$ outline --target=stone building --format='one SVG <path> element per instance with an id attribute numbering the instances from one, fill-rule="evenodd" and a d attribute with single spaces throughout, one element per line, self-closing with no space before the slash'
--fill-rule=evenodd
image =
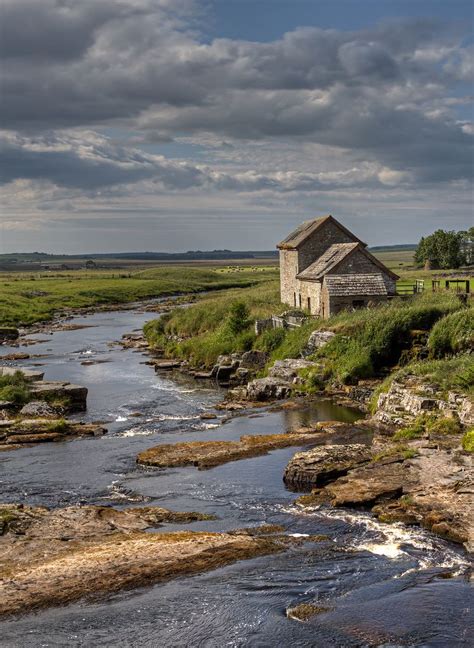
<path id="1" fill-rule="evenodd" d="M 366 245 L 333 217 L 329 215 L 302 224 L 277 246 L 280 252 L 281 294 L 282 302 L 296 308 L 307 310 L 314 315 L 326 318 L 344 309 L 360 308 L 376 302 L 384 301 L 396 294 L 396 282 L 399 277 L 386 267 L 368 251 Z"/>

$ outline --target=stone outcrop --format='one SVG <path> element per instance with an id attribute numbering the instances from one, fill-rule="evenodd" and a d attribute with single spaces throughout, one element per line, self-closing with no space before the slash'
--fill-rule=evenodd
<path id="1" fill-rule="evenodd" d="M 308 451 L 297 453 L 290 461 L 286 468 L 284 475 L 284 482 L 293 489 L 306 490 L 316 486 L 320 486 L 345 474 L 351 469 L 369 461 L 372 455 L 372 451 L 367 445 L 359 444 L 343 444 L 339 445 L 329 445 L 319 446 Z"/>
<path id="2" fill-rule="evenodd" d="M 274 364 L 269 370 L 268 375 L 273 378 L 277 378 L 290 383 L 298 382 L 299 376 L 299 372 L 302 370 L 317 367 L 317 363 L 303 359 L 287 359 L 276 361 Z"/>
<path id="3" fill-rule="evenodd" d="M 268 353 L 262 351 L 254 350 L 243 353 L 241 358 L 240 367 L 247 369 L 254 370 L 260 370 L 264 368 L 267 362 L 269 357 Z"/>
<path id="4" fill-rule="evenodd" d="M 322 348 L 331 341 L 336 334 L 331 331 L 326 331 L 315 330 L 311 334 L 306 345 L 302 353 L 303 357 L 307 357 L 313 354 L 317 351 Z"/>
<path id="5" fill-rule="evenodd" d="M 392 500 L 402 495 L 409 482 L 409 470 L 407 461 L 388 460 L 384 462 L 374 462 L 362 467 L 351 470 L 349 474 L 340 478 L 326 487 L 326 491 L 330 498 L 332 506 L 367 506 L 385 500 Z"/>
<path id="6" fill-rule="evenodd" d="M 444 416 L 458 416 L 460 421 L 464 425 L 469 426 L 474 424 L 474 402 L 467 396 L 453 392 L 449 393 L 448 398 L 444 398 L 435 387 L 425 383 L 416 376 L 408 376 L 403 382 L 393 381 L 386 393 L 380 394 L 377 404 L 377 410 L 373 420 L 386 425 L 404 426 L 421 414 L 435 413 Z"/>
<path id="7" fill-rule="evenodd" d="M 293 385 L 281 379 L 270 377 L 264 377 L 266 378 L 255 379 L 248 384 L 246 390 L 246 398 L 251 401 L 268 401 L 288 398 L 291 394 Z"/>
<path id="8" fill-rule="evenodd" d="M 0 343 L 16 340 L 19 336 L 19 330 L 14 327 L 4 326 L 0 326 Z"/>
<path id="9" fill-rule="evenodd" d="M 86 410 L 88 389 L 85 387 L 66 382 L 52 381 L 38 381 L 32 385 L 31 392 L 36 400 L 58 401 L 63 403 L 63 409 L 70 412 Z"/>
<path id="10" fill-rule="evenodd" d="M 24 379 L 29 382 L 42 381 L 44 376 L 44 372 L 36 370 L 32 370 L 16 367 L 0 366 L 0 376 L 8 377 L 9 376 L 13 376 L 17 373 L 20 373 Z"/>
<path id="11" fill-rule="evenodd" d="M 239 393 L 239 398 L 243 397 L 250 401 L 258 402 L 285 399 L 289 397 L 292 393 L 303 381 L 299 374 L 303 369 L 318 368 L 320 364 L 303 359 L 286 359 L 277 361 L 269 369 L 267 377 L 255 379 L 248 383 L 245 394 Z"/>

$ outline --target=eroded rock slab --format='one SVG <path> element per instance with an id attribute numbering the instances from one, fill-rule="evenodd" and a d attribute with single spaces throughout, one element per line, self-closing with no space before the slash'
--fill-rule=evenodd
<path id="1" fill-rule="evenodd" d="M 403 494 L 404 488 L 408 486 L 410 480 L 408 463 L 404 462 L 394 461 L 392 462 L 375 462 L 351 471 L 345 476 L 341 477 L 333 483 L 326 486 L 326 490 L 329 495 L 334 506 L 366 506 L 380 501 L 396 498 Z"/>
<path id="2" fill-rule="evenodd" d="M 297 453 L 290 461 L 285 469 L 284 478 L 285 483 L 295 489 L 306 490 L 312 487 L 320 486 L 345 474 L 351 469 L 369 461 L 372 455 L 371 449 L 367 445 L 361 444 L 347 444 L 343 445 L 329 445 L 319 446 L 308 451 Z"/>
<path id="3" fill-rule="evenodd" d="M 190 521 L 204 517 L 194 513 L 177 513 L 152 507 L 120 511 L 105 507 L 72 507 L 56 511 L 35 508 L 5 506 L 0 508 L 0 519 L 8 520 L 0 541 L 0 565 L 3 577 L 0 586 L 0 615 L 25 613 L 42 608 L 66 604 L 87 597 L 109 594 L 126 588 L 137 587 L 180 576 L 209 570 L 240 560 L 277 552 L 284 549 L 285 544 L 274 538 L 244 534 L 194 532 L 146 533 L 143 529 L 156 525 L 160 521 Z"/>
<path id="4" fill-rule="evenodd" d="M 316 442 L 320 439 L 323 432 L 321 428 L 305 428 L 298 431 L 283 434 L 267 435 L 254 435 L 242 436 L 239 441 L 198 441 L 159 445 L 140 453 L 136 459 L 139 464 L 163 468 L 168 467 L 195 466 L 201 469 L 208 468 L 232 461 L 261 455 L 275 449 L 308 444 Z"/>

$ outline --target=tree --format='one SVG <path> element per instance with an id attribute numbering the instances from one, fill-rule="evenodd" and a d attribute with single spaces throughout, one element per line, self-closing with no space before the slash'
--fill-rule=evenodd
<path id="1" fill-rule="evenodd" d="M 432 268 L 439 268 L 443 269 L 458 268 L 465 262 L 465 257 L 463 253 L 464 232 L 438 230 L 429 236 L 421 239 L 415 253 L 415 262 L 420 265 L 429 262 Z"/>
<path id="2" fill-rule="evenodd" d="M 246 330 L 249 326 L 251 322 L 249 317 L 250 313 L 248 308 L 245 303 L 241 302 L 236 302 L 231 306 L 230 313 L 228 323 L 229 329 L 233 335 L 237 335 L 241 333 Z"/>
<path id="3" fill-rule="evenodd" d="M 467 264 L 469 265 L 474 264 L 474 227 L 471 227 L 469 230 L 460 232 L 462 236 L 461 248 Z"/>

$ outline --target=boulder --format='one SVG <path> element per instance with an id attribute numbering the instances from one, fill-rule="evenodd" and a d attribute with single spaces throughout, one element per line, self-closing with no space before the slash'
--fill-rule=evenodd
<path id="1" fill-rule="evenodd" d="M 461 403 L 459 411 L 459 418 L 462 424 L 468 427 L 474 426 L 474 404 L 473 400 L 466 396 Z"/>
<path id="2" fill-rule="evenodd" d="M 276 361 L 269 371 L 269 377 L 275 378 L 289 382 L 293 382 L 298 378 L 300 370 L 318 366 L 317 363 L 303 359 L 283 359 L 285 360 Z"/>
<path id="3" fill-rule="evenodd" d="M 243 368 L 255 370 L 259 370 L 264 368 L 268 360 L 269 356 L 266 352 L 262 351 L 254 350 L 243 353 L 241 360 L 240 366 Z"/>
<path id="4" fill-rule="evenodd" d="M 230 378 L 229 382 L 231 387 L 235 387 L 248 384 L 247 383 L 251 377 L 251 373 L 249 369 L 243 367 L 239 367 L 236 371 Z"/>
<path id="5" fill-rule="evenodd" d="M 302 353 L 303 356 L 306 357 L 311 355 L 321 348 L 328 344 L 335 335 L 335 333 L 331 331 L 321 331 L 317 330 L 312 332 L 304 349 Z"/>
<path id="6" fill-rule="evenodd" d="M 350 470 L 368 462 L 371 458 L 371 451 L 368 446 L 361 444 L 347 444 L 343 445 L 331 445 L 319 446 L 308 451 L 297 453 L 290 461 L 285 469 L 284 480 L 286 484 L 301 490 L 305 490 L 315 486 L 320 486 L 345 474 Z"/>
<path id="7" fill-rule="evenodd" d="M 65 404 L 65 408 L 69 411 L 82 411 L 86 409 L 88 389 L 85 387 L 65 382 L 55 382 L 43 381 L 32 384 L 31 393 L 39 400 L 64 400 Z"/>
<path id="8" fill-rule="evenodd" d="M 250 382 L 247 386 L 247 399 L 255 401 L 267 401 L 277 399 L 283 399 L 289 397 L 291 393 L 292 387 L 289 383 L 273 377 L 265 377 L 267 378 L 256 379 Z"/>
<path id="9" fill-rule="evenodd" d="M 218 383 L 228 383 L 232 375 L 236 372 L 240 365 L 240 358 L 239 354 L 233 354 L 228 356 L 224 355 L 218 357 L 217 361 L 212 370 L 211 375 Z"/>
<path id="10" fill-rule="evenodd" d="M 31 401 L 24 406 L 20 411 L 20 415 L 24 417 L 37 418 L 43 418 L 56 417 L 57 413 L 49 404 L 43 401 Z"/>

